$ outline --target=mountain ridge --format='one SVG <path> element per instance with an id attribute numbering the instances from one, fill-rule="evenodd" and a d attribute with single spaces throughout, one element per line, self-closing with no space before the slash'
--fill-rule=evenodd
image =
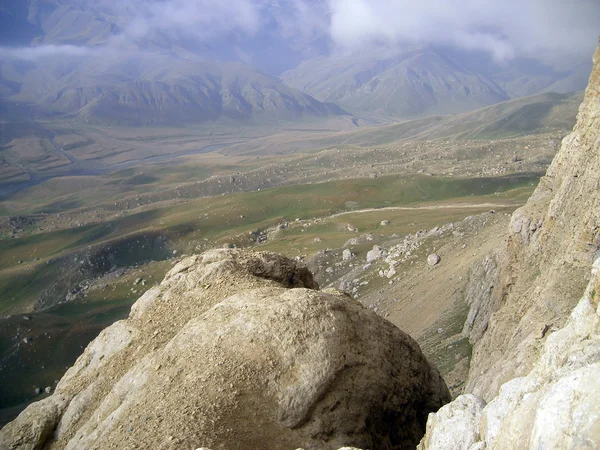
<path id="1" fill-rule="evenodd" d="M 338 106 L 319 102 L 308 95 L 284 85 L 274 77 L 260 73 L 241 63 L 223 63 L 192 57 L 185 59 L 166 54 L 123 54 L 104 50 L 81 57 L 68 57 L 55 61 L 49 58 L 32 70 L 20 74 L 12 67 L 10 61 L 4 61 L 3 66 L 4 79 L 19 86 L 19 91 L 8 96 L 8 101 L 33 103 L 40 110 L 48 115 L 57 114 L 93 123 L 129 125 L 183 125 L 193 123 L 212 122 L 223 119 L 238 121 L 286 120 L 347 114 Z"/>
<path id="2" fill-rule="evenodd" d="M 286 84 L 304 91 L 322 101 L 331 101 L 356 114 L 369 117 L 416 118 L 430 115 L 463 113 L 514 98 L 554 91 L 564 93 L 584 89 L 589 73 L 587 66 L 578 67 L 572 74 L 556 73 L 547 68 L 540 73 L 541 69 L 516 66 L 496 67 L 491 63 L 481 67 L 473 65 L 463 56 L 454 56 L 432 46 L 417 46 L 392 55 L 377 53 L 361 55 L 322 57 L 305 61 L 296 68 L 282 74 L 281 78 Z"/>

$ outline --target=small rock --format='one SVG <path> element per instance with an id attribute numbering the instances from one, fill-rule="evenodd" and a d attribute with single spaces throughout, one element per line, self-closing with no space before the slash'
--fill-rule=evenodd
<path id="1" fill-rule="evenodd" d="M 385 226 L 389 225 L 390 223 L 390 221 L 388 220 L 382 220 L 380 223 L 380 225 Z"/>
<path id="2" fill-rule="evenodd" d="M 367 253 L 367 263 L 370 263 L 375 261 L 383 257 L 387 253 L 384 249 L 377 245 L 374 245 L 372 250 Z"/>
<path id="3" fill-rule="evenodd" d="M 342 253 L 342 258 L 345 262 L 353 257 L 353 254 L 350 249 L 344 249 Z"/>
<path id="4" fill-rule="evenodd" d="M 44 391 L 46 394 L 50 394 L 52 391 L 52 387 L 48 386 L 44 389 Z"/>
<path id="5" fill-rule="evenodd" d="M 35 395 L 37 395 L 41 394 L 42 390 L 41 388 L 37 387 L 36 387 L 34 391 Z"/>
<path id="6" fill-rule="evenodd" d="M 428 265 L 433 266 L 437 265 L 439 263 L 441 259 L 439 255 L 435 253 L 428 255 L 427 261 Z"/>

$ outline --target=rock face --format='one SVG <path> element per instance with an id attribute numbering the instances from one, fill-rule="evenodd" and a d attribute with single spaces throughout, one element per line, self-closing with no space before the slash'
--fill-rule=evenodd
<path id="1" fill-rule="evenodd" d="M 562 327 L 584 291 L 588 281 L 591 264 L 600 247 L 600 189 L 598 183 L 600 171 L 600 47 L 595 54 L 595 65 L 573 132 L 564 139 L 562 146 L 530 200 L 512 215 L 508 244 L 500 258 L 499 276 L 490 294 L 482 296 L 482 302 L 473 306 L 489 311 L 486 317 L 479 317 L 481 325 L 485 324 L 486 332 L 478 339 L 472 339 L 474 346 L 472 366 L 466 390 L 489 400 L 497 393 L 500 386 L 514 377 L 526 375 L 532 368 L 549 333 Z M 492 309 L 480 303 L 494 304 Z"/>
<path id="2" fill-rule="evenodd" d="M 600 374 L 600 257 L 592 268 L 592 278 L 583 296 L 563 328 L 551 334 L 545 342 L 540 358 L 527 376 L 515 378 L 502 386 L 498 395 L 486 406 L 483 400 L 471 394 L 462 395 L 435 414 L 431 414 L 427 426 L 427 433 L 419 446 L 418 450 L 493 449 L 594 449 L 600 447 L 600 393 L 596 387 Z"/>
<path id="3" fill-rule="evenodd" d="M 140 448 L 281 448 L 332 449 L 350 445 L 365 448 L 414 448 L 424 432 L 426 416 L 449 400 L 449 392 L 437 371 L 428 364 L 416 343 L 399 329 L 341 293 L 320 292 L 307 269 L 296 266 L 295 262 L 274 254 L 220 249 L 181 260 L 167 275 L 160 286 L 150 289 L 133 305 L 129 318 L 106 329 L 94 340 L 59 383 L 53 395 L 28 407 L 19 417 L 0 432 L 0 448 L 39 449 L 131 448 L 134 443 Z"/>
<path id="4" fill-rule="evenodd" d="M 512 215 L 507 246 L 494 252 L 471 275 L 473 281 L 467 290 L 471 310 L 463 331 L 473 345 L 473 356 L 465 391 L 488 403 L 483 409 L 462 396 L 429 418 L 427 434 L 421 443 L 421 450 L 462 448 L 479 449 L 600 448 L 600 396 L 596 387 L 600 372 L 600 273 L 600 48 L 594 56 L 594 67 L 574 131 L 564 139 L 562 146 L 530 200 Z M 468 447 L 457 445 L 456 434 L 452 429 L 464 429 L 473 445 Z"/>

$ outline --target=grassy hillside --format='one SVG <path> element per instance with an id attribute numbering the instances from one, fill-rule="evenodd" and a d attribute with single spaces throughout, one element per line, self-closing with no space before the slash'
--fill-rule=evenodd
<path id="1" fill-rule="evenodd" d="M 230 146 L 221 151 L 226 154 L 276 154 L 298 152 L 318 148 L 328 148 L 338 146 L 369 147 L 391 146 L 402 142 L 441 140 L 471 140 L 502 139 L 553 132 L 566 133 L 572 129 L 583 93 L 573 94 L 540 94 L 499 103 L 476 111 L 452 116 L 433 116 L 383 125 L 366 127 L 355 130 L 343 131 L 335 133 L 315 133 L 311 135 L 300 133 L 281 133 Z"/>

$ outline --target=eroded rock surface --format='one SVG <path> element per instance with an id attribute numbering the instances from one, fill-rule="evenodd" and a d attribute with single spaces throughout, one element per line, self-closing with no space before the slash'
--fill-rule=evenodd
<path id="1" fill-rule="evenodd" d="M 427 433 L 420 445 L 418 450 L 533 449 L 595 449 L 600 447 L 600 391 L 596 388 L 600 374 L 600 257 L 593 266 L 591 279 L 583 296 L 563 328 L 551 334 L 545 342 L 541 355 L 528 376 L 515 378 L 502 386 L 497 396 L 486 406 L 483 400 L 471 394 L 462 395 L 430 416 L 427 426 Z"/>
<path id="2" fill-rule="evenodd" d="M 495 449 L 600 449 L 600 393 L 596 387 L 600 375 L 600 109 L 600 46 L 595 54 L 592 75 L 573 132 L 565 138 L 546 175 L 527 204 L 512 215 L 508 243 L 482 262 L 471 274 L 472 282 L 467 291 L 471 308 L 463 333 L 469 337 L 474 347 L 465 396 L 461 396 L 429 418 L 426 435 L 419 446 L 420 450 L 440 450 L 462 448 L 470 450 Z"/>
<path id="3" fill-rule="evenodd" d="M 562 146 L 536 190 L 525 206 L 514 212 L 511 221 L 509 238 L 506 247 L 497 251 L 498 269 L 493 267 L 495 262 L 487 261 L 487 278 L 481 284 L 481 295 L 472 305 L 470 340 L 474 345 L 473 357 L 466 392 L 472 392 L 489 401 L 497 394 L 501 385 L 515 377 L 528 375 L 539 356 L 545 340 L 552 332 L 562 328 L 583 293 L 588 282 L 591 265 L 600 248 L 600 103 L 600 48 L 596 51 L 594 68 L 573 132 L 563 140 Z"/>
<path id="4" fill-rule="evenodd" d="M 145 293 L 133 306 L 129 318 L 104 330 L 60 381 L 53 396 L 32 405 L 0 432 L 0 448 L 38 449 L 141 448 L 275 448 L 336 449 L 346 445 L 367 448 L 414 448 L 423 434 L 427 415 L 449 400 L 449 392 L 436 370 L 429 365 L 416 343 L 399 329 L 341 293 L 318 291 L 310 273 L 291 260 L 272 254 L 220 249 L 183 259 L 168 273 L 161 284 Z"/>

